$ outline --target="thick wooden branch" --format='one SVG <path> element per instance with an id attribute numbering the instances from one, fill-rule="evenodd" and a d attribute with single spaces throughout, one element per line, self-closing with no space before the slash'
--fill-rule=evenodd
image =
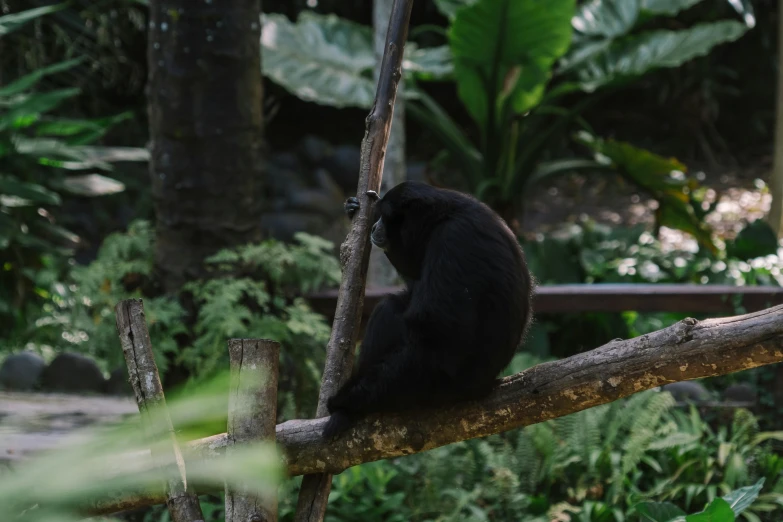
<path id="1" fill-rule="evenodd" d="M 541 364 L 503 380 L 489 397 L 479 402 L 468 403 L 432 411 L 369 417 L 330 445 L 319 437 L 327 418 L 289 421 L 276 426 L 277 441 L 284 453 L 289 474 L 293 476 L 317 472 L 336 473 L 357 464 L 421 452 L 466 439 L 481 437 L 533 424 L 593 407 L 672 382 L 726 374 L 783 361 L 783 305 L 747 315 L 701 321 L 686 319 L 662 330 L 628 340 L 616 340 L 594 350 L 557 361 Z M 192 442 L 186 448 L 187 459 L 209 459 L 219 457 L 226 446 L 226 435 L 222 434 Z M 151 504 L 150 495 L 137 499 L 127 493 L 122 496 L 103 499 L 90 506 L 92 513 L 98 514 Z M 116 473 L 122 473 L 122 457 L 114 465 Z M 162 493 L 155 502 L 165 501 Z"/>
<path id="2" fill-rule="evenodd" d="M 370 190 L 377 195 L 380 190 L 384 160 L 391 127 L 398 84 L 401 78 L 403 52 L 406 41 L 413 0 L 394 0 L 386 38 L 386 42 L 374 104 L 366 120 L 366 129 L 361 148 L 360 173 L 357 190 L 360 208 L 352 218 L 352 227 L 340 250 L 342 278 L 330 340 L 327 347 L 327 356 L 320 389 L 317 416 L 322 417 L 327 414 L 326 402 L 349 377 L 352 369 L 354 350 L 361 323 L 365 287 L 371 248 L 369 237 L 370 222 L 376 198 L 369 197 Z M 331 486 L 331 475 L 318 473 L 304 478 L 300 490 L 295 516 L 297 522 L 314 522 L 323 520 Z"/>
<path id="3" fill-rule="evenodd" d="M 115 307 L 116 325 L 132 385 L 140 411 L 143 429 L 151 444 L 151 457 L 158 466 L 165 467 L 173 462 L 179 473 L 170 475 L 165 484 L 165 501 L 174 522 L 195 522 L 204 520 L 197 496 L 193 490 L 187 483 L 185 463 L 175 436 L 172 422 L 167 409 L 162 386 L 153 354 L 150 338 L 145 319 L 143 304 L 140 299 L 127 299 L 119 302 Z M 158 433 L 163 433 L 167 435 L 164 440 L 159 440 Z"/>
<path id="4" fill-rule="evenodd" d="M 231 452 L 234 446 L 275 438 L 275 431 L 277 408 L 278 368 L 280 344 L 272 340 L 249 339 L 231 339 L 228 344 L 231 370 L 227 434 L 227 453 Z M 277 489 L 260 493 L 244 487 L 239 490 L 226 490 L 225 501 L 225 522 L 277 522 Z"/>

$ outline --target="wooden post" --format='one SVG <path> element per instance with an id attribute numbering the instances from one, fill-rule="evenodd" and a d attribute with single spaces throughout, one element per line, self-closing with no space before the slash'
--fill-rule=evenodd
<path id="1" fill-rule="evenodd" d="M 257 339 L 231 339 L 228 344 L 231 370 L 226 453 L 230 454 L 234 446 L 264 440 L 275 441 L 277 407 L 278 369 L 280 344 L 274 341 Z M 230 491 L 227 487 L 225 498 L 225 522 L 277 522 L 277 494 L 276 489 L 267 494 L 250 491 L 246 488 Z"/>
<path id="2" fill-rule="evenodd" d="M 174 522 L 203 522 L 204 518 L 195 492 L 187 486 L 185 463 L 176 439 L 172 422 L 167 410 L 161 382 L 153 354 L 150 337 L 146 324 L 142 299 L 127 299 L 119 302 L 115 307 L 117 331 L 120 339 L 130 378 L 141 416 L 141 424 L 151 446 L 151 456 L 156 465 L 163 468 L 174 462 L 179 473 L 166 479 L 165 488 L 167 506 Z M 166 432 L 168 441 L 157 440 L 156 433 Z"/>
<path id="3" fill-rule="evenodd" d="M 369 239 L 370 222 L 375 201 L 367 192 L 373 191 L 377 194 L 380 189 L 385 152 L 389 137 L 398 83 L 401 79 L 402 61 L 413 0 L 395 0 L 389 22 L 380 76 L 373 106 L 366 120 L 366 129 L 361 148 L 360 175 L 357 190 L 360 208 L 353 217 L 351 230 L 341 248 L 340 254 L 343 277 L 338 296 L 334 322 L 327 350 L 327 357 L 319 397 L 317 417 L 327 416 L 326 402 L 350 376 L 355 346 L 361 322 L 364 294 L 371 246 Z M 323 520 L 331 486 L 331 474 L 316 474 L 303 477 L 295 515 L 296 522 L 317 522 Z"/>

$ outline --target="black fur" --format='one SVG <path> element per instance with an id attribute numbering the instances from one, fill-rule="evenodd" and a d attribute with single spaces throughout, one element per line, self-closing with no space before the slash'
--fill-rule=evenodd
<path id="1" fill-rule="evenodd" d="M 522 250 L 512 232 L 494 211 L 470 196 L 416 182 L 405 182 L 391 189 L 376 205 L 372 238 L 374 245 L 383 247 L 389 260 L 406 282 L 406 290 L 383 300 L 374 310 L 368 323 L 354 375 L 327 404 L 331 417 L 323 432 L 324 437 L 331 438 L 345 431 L 358 419 L 371 412 L 398 411 L 436 406 L 456 401 L 479 398 L 491 390 L 498 375 L 511 360 L 527 329 L 531 308 L 531 279 Z M 350 216 L 358 209 L 358 200 L 351 198 L 345 205 Z"/>

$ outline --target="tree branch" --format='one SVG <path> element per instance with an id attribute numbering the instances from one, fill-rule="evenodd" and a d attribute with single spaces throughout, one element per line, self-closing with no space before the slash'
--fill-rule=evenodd
<path id="1" fill-rule="evenodd" d="M 387 144 L 389 137 L 398 85 L 402 74 L 402 61 L 413 0 L 394 0 L 388 25 L 386 41 L 374 104 L 366 120 L 366 129 L 361 148 L 361 162 L 357 191 L 360 207 L 352 219 L 352 227 L 345 241 L 341 246 L 340 256 L 343 277 L 339 291 L 331 336 L 327 348 L 327 356 L 319 396 L 317 416 L 322 417 L 328 414 L 326 402 L 350 376 L 355 346 L 361 323 L 365 287 L 371 247 L 368 233 L 375 200 L 368 195 L 369 190 L 379 193 Z M 331 486 L 331 475 L 318 473 L 304 478 L 300 490 L 295 516 L 297 522 L 314 522 L 323 520 Z"/>
<path id="2" fill-rule="evenodd" d="M 783 361 L 783 305 L 747 315 L 701 321 L 686 319 L 662 330 L 628 340 L 616 340 L 596 349 L 561 360 L 541 364 L 506 379 L 484 400 L 431 411 L 368 417 L 333 443 L 325 443 L 320 435 L 327 418 L 312 420 L 292 420 L 276 426 L 276 438 L 284 454 L 289 474 L 336 473 L 357 464 L 422 452 L 466 439 L 482 437 L 560 417 L 672 382 L 726 374 Z M 127 493 L 97 501 L 90 508 L 91 513 L 101 514 L 165 501 L 163 493 L 136 498 Z M 187 459 L 207 459 L 220 457 L 226 445 L 226 435 L 222 434 L 189 443 L 185 449 Z M 136 453 L 118 459 L 113 465 L 113 473 L 122 473 L 124 458 L 139 459 L 140 455 Z"/>

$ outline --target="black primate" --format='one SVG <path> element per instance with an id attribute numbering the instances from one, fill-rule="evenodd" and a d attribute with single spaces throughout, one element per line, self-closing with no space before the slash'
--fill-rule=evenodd
<path id="1" fill-rule="evenodd" d="M 510 361 L 523 337 L 529 323 L 531 304 L 531 279 L 521 247 L 511 231 L 500 217 L 486 205 L 467 195 L 417 182 L 404 182 L 390 190 L 376 205 L 370 241 L 382 250 L 406 283 L 405 291 L 386 298 L 375 308 L 368 323 L 354 374 L 327 404 L 331 417 L 322 433 L 330 439 L 349 428 L 355 420 L 371 412 L 399 411 L 440 405 L 455 401 L 479 398 L 490 391 L 498 375 Z M 349 198 L 344 207 L 350 216 L 360 207 L 357 198 Z"/>

